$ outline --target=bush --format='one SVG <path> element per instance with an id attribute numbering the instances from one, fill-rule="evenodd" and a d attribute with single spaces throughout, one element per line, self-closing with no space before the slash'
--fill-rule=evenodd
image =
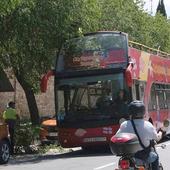
<path id="1" fill-rule="evenodd" d="M 19 125 L 17 125 L 15 133 L 15 152 L 18 153 L 32 153 L 37 151 L 37 148 L 33 147 L 39 139 L 39 135 L 40 127 L 38 126 L 31 126 L 33 125 L 29 122 L 27 123 L 22 123 Z"/>

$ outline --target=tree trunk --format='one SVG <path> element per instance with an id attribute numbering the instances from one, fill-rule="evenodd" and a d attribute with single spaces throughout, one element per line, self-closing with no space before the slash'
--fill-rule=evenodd
<path id="1" fill-rule="evenodd" d="M 33 125 L 39 125 L 40 121 L 39 113 L 35 97 L 34 93 L 32 89 L 22 77 L 23 76 L 20 76 L 16 75 L 16 77 L 18 81 L 22 87 L 25 93 L 26 97 L 29 110 L 30 114 L 31 121 Z"/>
<path id="2" fill-rule="evenodd" d="M 38 125 L 40 122 L 39 113 L 35 97 L 34 93 L 32 89 L 24 89 L 23 87 L 26 97 L 27 101 L 30 114 L 31 121 L 33 125 Z"/>

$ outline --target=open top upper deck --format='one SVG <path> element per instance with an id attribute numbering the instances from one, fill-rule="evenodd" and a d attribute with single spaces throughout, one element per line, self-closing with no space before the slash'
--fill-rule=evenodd
<path id="1" fill-rule="evenodd" d="M 158 47 L 158 49 L 155 49 L 147 46 L 143 44 L 138 43 L 133 41 L 128 41 L 129 45 L 129 47 L 132 47 L 142 51 L 144 51 L 153 55 L 157 55 L 161 57 L 168 58 L 170 59 L 170 53 L 165 52 L 160 50 L 159 48 L 161 47 Z"/>
<path id="2" fill-rule="evenodd" d="M 84 36 L 72 39 L 66 42 L 63 47 L 60 53 L 57 64 L 57 72 L 70 72 L 74 71 L 91 70 L 101 69 L 120 68 L 126 68 L 128 63 L 128 39 L 127 34 L 121 32 L 105 31 L 101 32 L 97 32 L 85 34 Z"/>

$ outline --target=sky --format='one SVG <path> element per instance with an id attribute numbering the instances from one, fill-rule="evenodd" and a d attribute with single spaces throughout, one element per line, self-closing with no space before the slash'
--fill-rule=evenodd
<path id="1" fill-rule="evenodd" d="M 144 0 L 145 4 L 144 9 L 148 11 L 150 14 L 151 12 L 151 1 L 152 3 L 152 8 L 153 16 L 155 14 L 156 10 L 156 9 L 158 5 L 159 0 Z M 164 0 L 164 3 L 166 11 L 168 17 L 170 18 L 170 0 Z"/>

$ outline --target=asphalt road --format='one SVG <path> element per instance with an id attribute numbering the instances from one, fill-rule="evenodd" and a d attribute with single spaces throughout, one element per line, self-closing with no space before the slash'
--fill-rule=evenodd
<path id="1" fill-rule="evenodd" d="M 79 150 L 68 153 L 62 154 L 55 154 L 39 156 L 32 155 L 23 157 L 24 156 L 13 158 L 11 159 L 7 165 L 2 165 L 0 166 L 0 170 L 52 170 L 113 170 L 115 169 L 117 165 L 118 159 L 117 157 L 112 155 L 109 151 L 88 152 L 82 151 L 80 148 Z M 164 170 L 169 170 L 170 168 L 170 141 L 169 141 L 162 143 L 167 145 L 165 149 L 158 147 L 157 148 L 160 158 L 160 160 L 164 167 Z"/>

